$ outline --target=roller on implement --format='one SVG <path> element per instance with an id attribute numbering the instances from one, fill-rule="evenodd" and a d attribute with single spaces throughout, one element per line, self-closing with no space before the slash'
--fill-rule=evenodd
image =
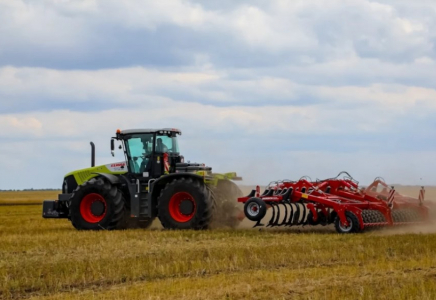
<path id="1" fill-rule="evenodd" d="M 376 178 L 372 184 L 365 188 L 360 188 L 359 183 L 346 172 L 341 172 L 337 177 L 313 182 L 306 176 L 301 178 L 297 181 L 284 180 L 270 183 L 261 195 L 259 185 L 247 196 L 238 198 L 238 202 L 244 203 L 244 213 L 247 218 L 255 222 L 255 226 L 265 226 L 269 227 L 282 226 L 311 225 L 323 225 L 334 224 L 337 233 L 357 233 L 372 228 L 400 225 L 422 224 L 429 221 L 429 206 L 424 202 L 425 190 L 423 186 L 417 198 L 406 197 L 396 192 L 394 187 L 389 187 L 381 177 Z M 268 221 L 262 224 L 268 208 L 273 211 Z"/>
<path id="2" fill-rule="evenodd" d="M 222 174 L 212 173 L 212 168 L 204 164 L 185 162 L 184 157 L 180 154 L 177 137 L 182 134 L 180 130 L 173 128 L 163 128 L 161 129 L 143 129 L 117 130 L 116 136 L 111 139 L 111 152 L 114 157 L 115 142 L 119 143 L 118 148 L 124 152 L 125 161 L 95 166 L 95 147 L 92 142 L 91 168 L 77 170 L 67 174 L 63 180 L 62 191 L 57 200 L 47 200 L 43 202 L 43 218 L 68 218 L 76 229 L 85 230 L 139 228 L 147 228 L 158 217 L 163 227 L 169 229 L 206 229 L 216 224 L 234 227 L 240 222 L 242 213 L 237 207 L 234 198 L 243 195 L 233 181 L 241 179 L 233 172 Z"/>

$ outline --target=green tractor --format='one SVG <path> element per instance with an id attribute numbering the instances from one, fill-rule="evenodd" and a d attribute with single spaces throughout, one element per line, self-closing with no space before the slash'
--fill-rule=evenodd
<path id="1" fill-rule="evenodd" d="M 235 199 L 241 196 L 241 191 L 231 180 L 240 180 L 236 173 L 214 174 L 211 168 L 202 164 L 185 162 L 179 151 L 177 136 L 182 134 L 180 130 L 172 128 L 148 129 L 117 130 L 116 137 L 111 138 L 111 150 L 114 157 L 115 141 L 119 142 L 119 148 L 124 151 L 126 161 L 98 166 L 95 166 L 95 148 L 92 142 L 91 168 L 74 171 L 65 175 L 62 190 L 57 200 L 47 200 L 43 202 L 43 218 L 68 218 L 76 229 L 87 230 L 138 228 L 148 228 L 157 216 L 163 227 L 169 229 L 205 229 L 215 225 L 237 226 L 242 217 L 242 212 L 237 206 Z"/>

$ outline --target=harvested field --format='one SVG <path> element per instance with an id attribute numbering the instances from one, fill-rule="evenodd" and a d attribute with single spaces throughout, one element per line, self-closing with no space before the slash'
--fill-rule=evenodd
<path id="1" fill-rule="evenodd" d="M 237 230 L 225 229 L 206 231 L 186 231 L 140 230 L 85 232 L 76 231 L 67 220 L 45 220 L 41 218 L 41 207 L 37 205 L 0 206 L 0 299 L 273 299 L 436 299 L 436 234 L 419 234 L 419 228 L 412 233 L 391 235 L 388 231 L 367 233 L 355 235 L 340 235 L 323 227 L 314 230 L 286 229 L 275 230 L 241 229 Z M 40 196 L 27 193 L 7 199 L 3 196 L 2 201 L 35 199 Z"/>
<path id="2" fill-rule="evenodd" d="M 18 192 L 10 191 L 6 191 L 4 192 L 0 192 L 0 205 L 14 205 L 33 204 L 37 204 L 42 203 L 43 200 L 48 199 L 46 200 L 53 199 L 57 199 L 57 195 L 62 191 L 22 191 Z"/>

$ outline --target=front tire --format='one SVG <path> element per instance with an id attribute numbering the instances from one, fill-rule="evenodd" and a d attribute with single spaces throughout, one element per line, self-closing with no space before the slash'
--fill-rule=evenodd
<path id="1" fill-rule="evenodd" d="M 207 229 L 211 221 L 213 209 L 213 202 L 205 185 L 199 181 L 188 178 L 182 178 L 174 180 L 163 188 L 158 199 L 158 216 L 163 227 L 167 229 L 193 229 L 197 230 L 202 229 Z"/>
<path id="2" fill-rule="evenodd" d="M 122 194 L 117 187 L 105 181 L 101 178 L 92 178 L 92 179 L 77 187 L 71 198 L 70 211 L 70 218 L 73 226 L 79 230 L 98 230 L 105 229 L 109 230 L 116 229 L 121 226 L 124 214 L 124 200 Z"/>

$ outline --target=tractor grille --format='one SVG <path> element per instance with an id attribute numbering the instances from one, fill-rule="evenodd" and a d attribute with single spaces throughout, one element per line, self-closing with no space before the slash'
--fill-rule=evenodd
<path id="1" fill-rule="evenodd" d="M 79 178 L 81 182 L 83 182 L 87 181 L 90 176 L 91 176 L 91 172 L 87 171 L 81 171 L 83 172 L 79 172 L 78 175 Z"/>

